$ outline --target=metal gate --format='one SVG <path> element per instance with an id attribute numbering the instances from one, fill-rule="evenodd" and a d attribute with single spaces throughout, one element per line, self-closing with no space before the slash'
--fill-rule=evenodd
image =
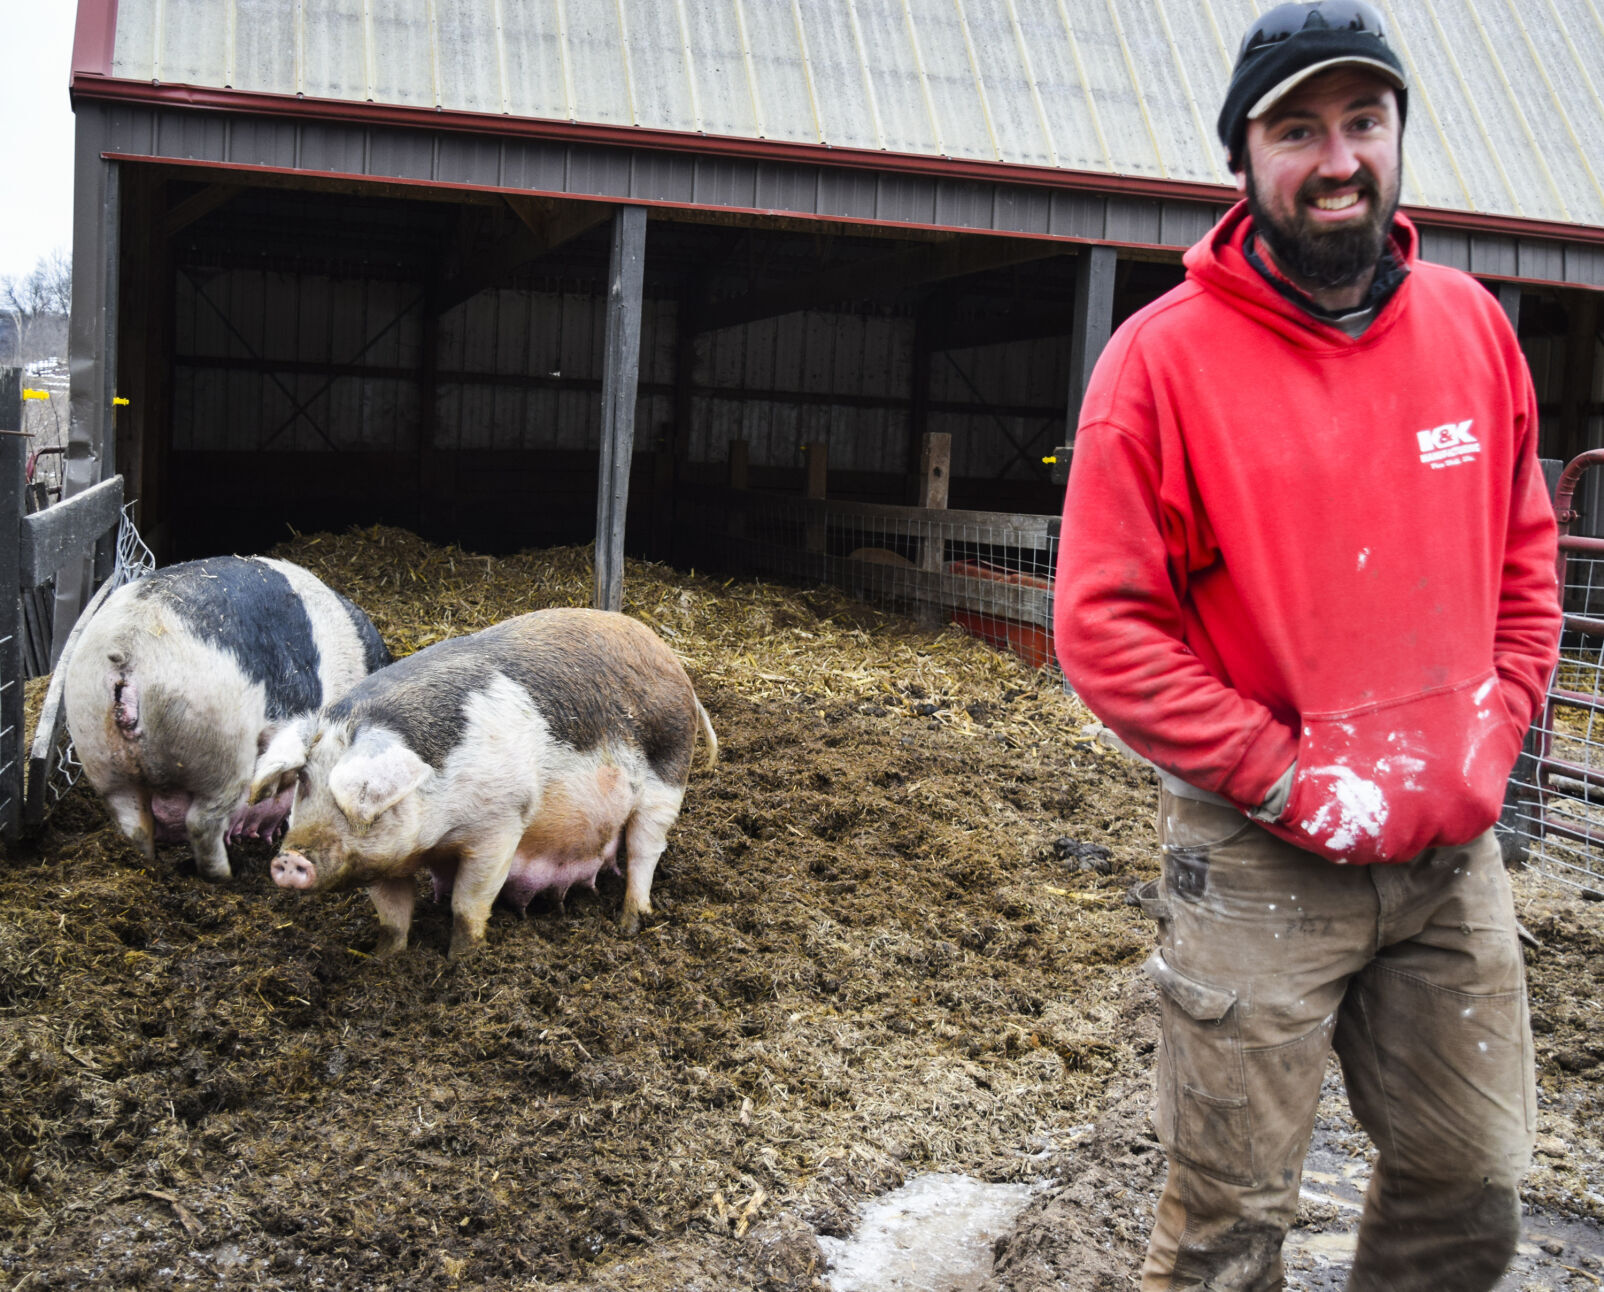
<path id="1" fill-rule="evenodd" d="M 1584 476 L 1591 467 L 1604 466 L 1604 449 L 1594 449 L 1577 456 L 1560 472 L 1554 498 L 1560 533 L 1557 572 L 1564 612 L 1560 659 L 1541 710 L 1512 775 L 1504 820 L 1506 855 L 1521 856 L 1554 879 L 1604 899 L 1604 539 L 1570 532 L 1583 517 L 1574 504 Z"/>

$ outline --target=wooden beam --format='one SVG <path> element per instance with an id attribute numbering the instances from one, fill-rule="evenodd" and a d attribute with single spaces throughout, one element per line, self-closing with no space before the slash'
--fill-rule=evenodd
<path id="1" fill-rule="evenodd" d="M 1115 248 L 1101 245 L 1089 245 L 1082 250 L 1076 277 L 1066 429 L 1066 442 L 1072 444 L 1084 395 L 1096 362 L 1111 336 L 1117 260 Z"/>
<path id="2" fill-rule="evenodd" d="M 622 600 L 625 525 L 637 395 L 644 272 L 644 245 L 647 222 L 646 208 L 625 205 L 613 213 L 608 299 L 604 346 L 601 433 L 595 549 L 595 607 L 606 610 L 620 611 Z"/>
<path id="3" fill-rule="evenodd" d="M 698 334 L 803 310 L 839 304 L 846 301 L 872 299 L 897 290 L 1066 254 L 1062 244 L 1022 238 L 958 237 L 945 242 L 924 245 L 830 267 L 815 274 L 711 304 L 691 325 Z"/>
<path id="4" fill-rule="evenodd" d="M 522 267 L 554 251 L 613 216 L 615 208 L 603 203 L 573 203 L 506 195 L 506 205 L 518 219 L 518 227 L 442 281 L 436 307 L 440 314 L 486 289 L 505 282 Z"/>
<path id="5" fill-rule="evenodd" d="M 210 185 L 178 203 L 166 212 L 162 222 L 162 233 L 169 239 L 185 228 L 229 202 L 243 190 L 243 184 L 222 183 Z"/>
<path id="6" fill-rule="evenodd" d="M 23 517 L 20 524 L 19 561 L 20 585 L 24 590 L 39 586 L 71 561 L 92 551 L 99 539 L 119 522 L 123 500 L 123 478 L 118 474 L 39 512 Z"/>

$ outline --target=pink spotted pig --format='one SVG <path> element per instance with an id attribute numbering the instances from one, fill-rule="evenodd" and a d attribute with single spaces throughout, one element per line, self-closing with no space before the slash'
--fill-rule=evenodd
<path id="1" fill-rule="evenodd" d="M 289 828 L 271 871 L 279 886 L 312 891 L 367 886 L 381 924 L 381 955 L 406 947 L 420 868 L 432 871 L 437 894 L 450 891 L 454 917 L 451 954 L 454 958 L 482 944 L 491 903 L 502 894 L 522 909 L 539 892 L 589 885 L 625 851 L 627 872 L 620 928 L 632 935 L 649 911 L 653 873 L 681 807 L 698 728 L 707 740 L 709 765 L 716 763 L 717 738 L 680 662 L 654 632 L 620 613 L 552 608 L 513 618 L 481 632 L 435 644 L 371 675 L 316 718 L 280 734 L 258 763 L 253 795 L 262 799 L 296 786 Z"/>

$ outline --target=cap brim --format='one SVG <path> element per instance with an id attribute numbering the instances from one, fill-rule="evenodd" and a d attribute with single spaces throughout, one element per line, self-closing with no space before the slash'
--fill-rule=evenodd
<path id="1" fill-rule="evenodd" d="M 1311 64 L 1300 69 L 1274 86 L 1254 103 L 1245 114 L 1247 120 L 1254 120 L 1265 114 L 1282 98 L 1306 80 L 1323 72 L 1340 67 L 1357 67 L 1373 72 L 1396 89 L 1404 89 L 1404 82 L 1396 70 L 1382 61 L 1357 55 L 1344 55 Z"/>

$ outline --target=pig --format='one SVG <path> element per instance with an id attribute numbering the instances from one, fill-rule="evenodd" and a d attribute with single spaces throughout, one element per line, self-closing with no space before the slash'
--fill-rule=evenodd
<path id="1" fill-rule="evenodd" d="M 490 907 L 499 894 L 524 911 L 534 894 L 550 890 L 560 898 L 576 883 L 592 888 L 604 867 L 616 873 L 621 845 L 628 859 L 620 929 L 631 936 L 649 912 L 653 873 L 681 808 L 699 729 L 708 745 L 708 766 L 717 763 L 717 737 L 680 661 L 650 628 L 620 613 L 564 608 L 535 611 L 470 635 L 434 644 L 369 676 L 310 723 L 283 731 L 258 762 L 253 797 L 295 790 L 288 830 L 270 871 L 279 886 L 306 891 L 366 886 L 380 922 L 379 955 L 392 955 L 407 946 L 419 872 L 432 872 L 436 897 L 450 893 L 454 921 L 449 954 L 454 959 L 482 945 Z"/>
<path id="2" fill-rule="evenodd" d="M 297 564 L 269 558 L 218 556 L 166 567 L 115 590 L 85 625 L 65 667 L 63 698 L 68 731 L 87 778 L 106 804 L 120 830 L 153 862 L 157 843 L 188 841 L 201 877 L 219 881 L 231 875 L 227 844 L 245 838 L 271 838 L 284 825 L 293 795 L 284 792 L 254 803 L 249 799 L 257 760 L 281 730 L 321 708 L 392 657 L 377 631 L 362 610 Z"/>

